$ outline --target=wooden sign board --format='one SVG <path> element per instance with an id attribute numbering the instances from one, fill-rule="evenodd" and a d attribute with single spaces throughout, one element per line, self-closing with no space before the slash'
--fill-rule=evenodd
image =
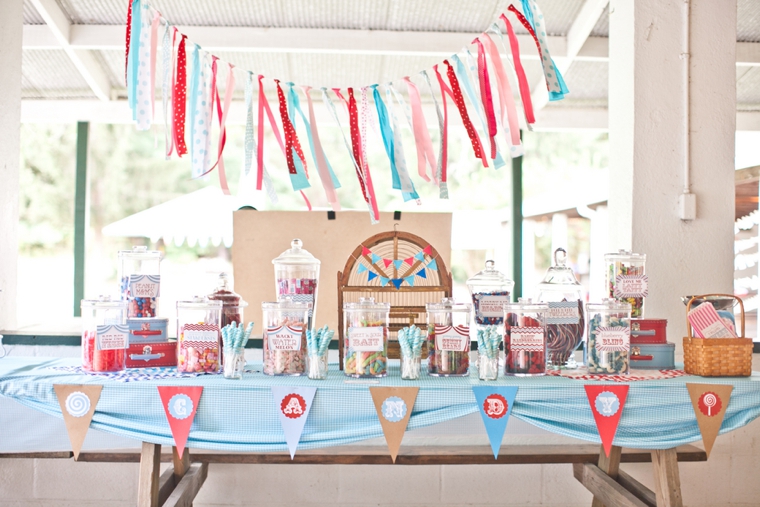
<path id="1" fill-rule="evenodd" d="M 316 326 L 328 325 L 332 330 L 337 330 L 337 273 L 343 269 L 350 254 L 362 241 L 380 232 L 393 231 L 394 224 L 398 224 L 397 229 L 418 235 L 433 245 L 448 266 L 451 258 L 451 213 L 402 213 L 400 220 L 394 220 L 392 212 L 380 213 L 380 224 L 371 225 L 368 212 L 352 211 L 335 212 L 335 219 L 329 220 L 327 211 L 270 211 L 240 210 L 233 213 L 234 242 L 232 248 L 232 260 L 234 276 L 234 289 L 249 305 L 245 313 L 245 321 L 255 321 L 253 335 L 260 336 L 262 332 L 261 324 L 262 318 L 261 303 L 276 300 L 273 260 L 290 247 L 291 241 L 295 238 L 301 239 L 304 248 L 321 261 L 316 320 Z"/>

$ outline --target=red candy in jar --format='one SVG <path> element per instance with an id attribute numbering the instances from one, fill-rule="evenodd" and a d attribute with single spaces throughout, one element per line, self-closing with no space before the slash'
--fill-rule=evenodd
<path id="1" fill-rule="evenodd" d="M 107 296 L 102 296 L 97 300 L 81 300 L 83 329 L 82 340 L 82 367 L 84 371 L 101 372 L 117 372 L 126 369 L 126 350 L 128 346 L 129 329 L 126 323 L 127 301 L 113 301 Z"/>
<path id="2" fill-rule="evenodd" d="M 520 298 L 517 303 L 510 303 L 504 306 L 504 325 L 505 375 L 525 376 L 544 375 L 546 371 L 546 318 L 548 311 L 548 305 L 544 303 L 532 303 L 529 298 Z"/>

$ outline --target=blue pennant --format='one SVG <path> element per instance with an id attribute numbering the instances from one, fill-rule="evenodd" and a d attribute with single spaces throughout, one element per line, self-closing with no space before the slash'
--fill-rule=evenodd
<path id="1" fill-rule="evenodd" d="M 495 459 L 497 458 L 505 430 L 507 426 L 508 419 L 511 413 L 518 388 L 517 386 L 473 386 L 473 390 L 477 403 L 491 446 Z"/>
<path id="2" fill-rule="evenodd" d="M 424 262 L 424 253 L 421 251 L 416 254 L 415 253 L 414 259 L 418 260 L 419 261 Z"/>
<path id="3" fill-rule="evenodd" d="M 393 264 L 397 271 L 398 270 L 402 267 L 403 263 L 403 260 L 395 260 L 394 259 Z"/>
<path id="4" fill-rule="evenodd" d="M 389 278 L 383 277 L 381 275 L 380 280 L 381 286 L 385 287 L 388 283 L 390 280 Z"/>
<path id="5" fill-rule="evenodd" d="M 435 259 L 432 259 L 427 265 L 427 267 L 428 269 L 437 270 L 437 264 Z"/>
<path id="6" fill-rule="evenodd" d="M 425 268 L 422 268 L 418 273 L 417 271 L 417 276 L 419 276 L 422 278 L 426 278 L 426 273 Z"/>
<path id="7" fill-rule="evenodd" d="M 369 271 L 368 274 L 368 281 L 371 281 L 375 278 L 379 276 L 378 274 L 372 271 Z"/>
<path id="8" fill-rule="evenodd" d="M 368 269 L 365 265 L 360 263 L 357 269 L 357 273 L 362 273 L 366 271 L 368 271 Z"/>
<path id="9" fill-rule="evenodd" d="M 398 289 L 399 289 L 403 281 L 403 279 L 391 279 L 391 281 L 397 290 Z"/>
<path id="10" fill-rule="evenodd" d="M 414 275 L 406 277 L 404 279 L 410 286 L 414 286 Z"/>
<path id="11" fill-rule="evenodd" d="M 371 259 L 373 264 L 378 262 L 383 259 L 378 255 L 374 253 L 371 253 Z"/>

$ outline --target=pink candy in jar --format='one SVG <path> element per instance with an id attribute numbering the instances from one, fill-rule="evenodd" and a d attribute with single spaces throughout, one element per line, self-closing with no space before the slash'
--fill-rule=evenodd
<path id="1" fill-rule="evenodd" d="M 320 265 L 320 261 L 302 247 L 301 239 L 294 239 L 291 243 L 291 247 L 272 261 L 275 267 L 275 277 L 277 300 L 287 297 L 296 302 L 304 303 L 309 306 L 308 310 L 307 329 L 314 330 L 314 318 L 316 314 L 317 298 L 317 290 Z"/>
<path id="2" fill-rule="evenodd" d="M 301 375 L 305 373 L 306 340 L 305 333 L 307 328 L 309 304 L 300 302 L 296 302 L 286 297 L 277 302 L 262 302 L 263 322 L 263 372 L 268 375 Z"/>

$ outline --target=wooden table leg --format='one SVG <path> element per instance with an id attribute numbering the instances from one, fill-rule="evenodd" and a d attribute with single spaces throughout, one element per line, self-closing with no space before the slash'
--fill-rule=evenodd
<path id="1" fill-rule="evenodd" d="M 683 507 L 683 502 L 681 494 L 680 479 L 678 466 L 676 449 L 672 448 L 663 450 L 653 450 L 651 453 L 654 472 L 656 498 L 658 507 Z"/>
<path id="2" fill-rule="evenodd" d="M 161 444 L 154 444 L 143 442 L 140 461 L 140 466 L 138 488 L 138 499 L 137 503 L 138 507 L 159 507 L 159 479 L 161 448 Z"/>
<path id="3" fill-rule="evenodd" d="M 190 454 L 188 449 L 184 450 L 182 458 L 180 458 L 177 450 L 176 446 L 172 446 L 172 457 L 174 474 L 176 483 L 179 483 L 189 468 L 191 463 L 190 458 Z"/>
<path id="4" fill-rule="evenodd" d="M 598 468 L 614 480 L 616 480 L 618 476 L 622 448 L 618 446 L 612 446 L 610 452 L 609 456 L 607 456 L 603 446 L 601 446 L 598 464 Z M 592 507 L 604 507 L 603 502 L 595 496 L 592 501 Z"/>

